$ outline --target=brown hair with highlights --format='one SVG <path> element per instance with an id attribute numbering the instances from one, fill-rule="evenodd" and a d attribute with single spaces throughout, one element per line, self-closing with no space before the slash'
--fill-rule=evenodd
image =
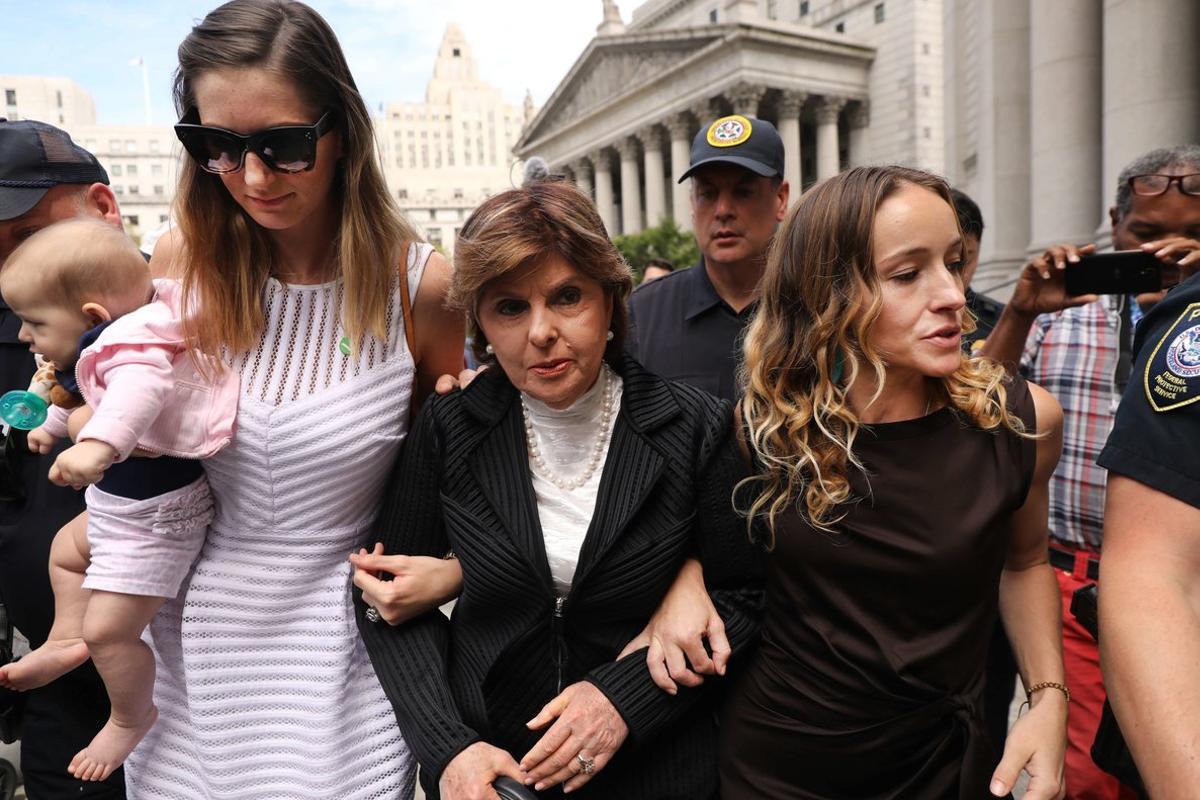
<path id="1" fill-rule="evenodd" d="M 951 204 L 949 188 L 941 178 L 922 171 L 894 166 L 858 167 L 821 183 L 802 197 L 774 238 L 763 280 L 759 309 L 745 336 L 743 377 L 746 393 L 740 405 L 749 445 L 759 465 L 759 472 L 738 486 L 758 490 L 744 512 L 750 520 L 765 519 L 773 546 L 778 515 L 793 506 L 811 526 L 828 532 L 845 514 L 852 497 L 848 471 L 863 468 L 852 451 L 861 423 L 847 401 L 847 389 L 867 370 L 872 371 L 878 399 L 887 376 L 884 358 L 869 345 L 869 333 L 882 308 L 873 255 L 873 225 L 879 204 L 906 184 L 924 187 Z M 964 357 L 954 373 L 940 382 L 939 392 L 967 423 L 984 430 L 1006 429 L 1028 436 L 1021 421 L 1006 407 L 1005 368 L 989 359 Z M 973 318 L 964 310 L 962 321 L 964 331 L 974 330 Z"/>
<path id="2" fill-rule="evenodd" d="M 467 313 L 473 340 L 474 353 L 482 361 L 494 360 L 486 351 L 487 340 L 478 325 L 477 304 L 484 287 L 492 280 L 525 267 L 538 265 L 549 256 L 556 255 L 584 275 L 600 283 L 613 302 L 611 329 L 615 335 L 605 354 L 611 358 L 622 351 L 627 325 L 626 300 L 634 286 L 630 268 L 610 240 L 598 213 L 590 199 L 568 181 L 550 179 L 494 195 L 476 209 L 457 236 L 455 247 L 455 267 L 448 299 L 449 306 Z"/>
<path id="3" fill-rule="evenodd" d="M 345 290 L 343 325 L 355 350 L 367 334 L 385 339 L 390 291 L 408 243 L 420 238 L 399 212 L 389 195 L 378 159 L 371 116 L 355 84 L 335 34 L 317 12 L 297 0 L 231 0 L 208 14 L 180 44 L 174 87 L 175 106 L 181 116 L 195 106 L 194 83 L 204 72 L 228 68 L 263 68 L 290 82 L 312 108 L 335 112 L 344 150 L 333 188 L 335 204 L 341 209 L 340 227 L 331 254 Z M 277 262 L 270 238 L 229 195 L 218 176 L 202 172 L 192 159 L 184 158 L 174 208 L 183 240 L 180 266 L 186 299 L 199 307 L 187 330 L 192 347 L 204 352 L 243 351 L 254 345 L 264 323 L 261 293 Z"/>

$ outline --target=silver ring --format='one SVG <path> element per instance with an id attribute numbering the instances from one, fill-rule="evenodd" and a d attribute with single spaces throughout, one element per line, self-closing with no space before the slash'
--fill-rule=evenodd
<path id="1" fill-rule="evenodd" d="M 376 623 L 382 618 L 377 608 L 373 606 L 368 606 L 364 616 L 369 622 Z"/>
<path id="2" fill-rule="evenodd" d="M 594 759 L 586 757 L 580 752 L 576 757 L 581 767 L 582 774 L 589 775 L 595 771 Z"/>

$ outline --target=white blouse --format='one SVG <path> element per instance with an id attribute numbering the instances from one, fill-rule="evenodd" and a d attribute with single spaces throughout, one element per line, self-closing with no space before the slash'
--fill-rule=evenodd
<path id="1" fill-rule="evenodd" d="M 563 598 L 570 590 L 582 545 L 593 516 L 603 469 L 620 405 L 623 385 L 620 376 L 604 365 L 600 376 L 589 390 L 566 410 L 555 410 L 522 392 L 521 398 L 526 420 L 526 433 L 536 441 L 536 459 L 534 449 L 530 447 L 529 465 L 550 570 L 558 595 Z M 585 482 L 574 488 L 564 488 L 559 484 L 573 484 L 588 470 L 594 451 L 598 456 L 597 465 Z M 603 421 L 606 393 L 609 397 L 607 429 Z"/>

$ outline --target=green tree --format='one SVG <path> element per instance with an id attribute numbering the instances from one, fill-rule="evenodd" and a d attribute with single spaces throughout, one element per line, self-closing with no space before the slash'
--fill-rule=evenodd
<path id="1" fill-rule="evenodd" d="M 646 262 L 653 258 L 665 259 L 671 262 L 676 269 L 688 268 L 698 262 L 700 254 L 698 247 L 692 234 L 680 230 L 673 220 L 668 219 L 656 227 L 647 229 L 638 234 L 615 236 L 612 241 L 634 271 L 636 283 L 640 283 Z"/>

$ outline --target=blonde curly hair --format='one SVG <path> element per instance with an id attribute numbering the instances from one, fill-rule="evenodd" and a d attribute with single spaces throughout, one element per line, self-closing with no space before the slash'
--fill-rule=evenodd
<path id="1" fill-rule="evenodd" d="M 750 523 L 765 519 L 769 546 L 775 545 L 777 515 L 794 505 L 805 521 L 818 530 L 829 531 L 843 518 L 853 497 L 848 475 L 851 468 L 863 469 L 853 450 L 861 422 L 847 400 L 848 389 L 867 369 L 873 373 L 876 388 L 872 402 L 882 393 L 888 369 L 883 358 L 870 344 L 869 334 L 883 307 L 873 257 L 873 225 L 880 204 L 905 184 L 927 188 L 952 205 L 948 185 L 940 178 L 927 172 L 895 166 L 857 167 L 822 183 L 804 195 L 778 231 L 768 257 L 758 311 L 745 336 L 742 381 L 746 391 L 740 407 L 749 447 L 757 460 L 757 474 L 740 482 L 739 493 L 750 488 L 753 498 L 742 511 Z M 1006 370 L 994 360 L 964 357 L 954 373 L 940 381 L 941 398 L 971 424 L 986 431 L 1005 428 L 1026 437 L 1022 420 L 1007 409 Z M 974 318 L 964 310 L 962 322 L 965 332 L 975 330 Z"/>

